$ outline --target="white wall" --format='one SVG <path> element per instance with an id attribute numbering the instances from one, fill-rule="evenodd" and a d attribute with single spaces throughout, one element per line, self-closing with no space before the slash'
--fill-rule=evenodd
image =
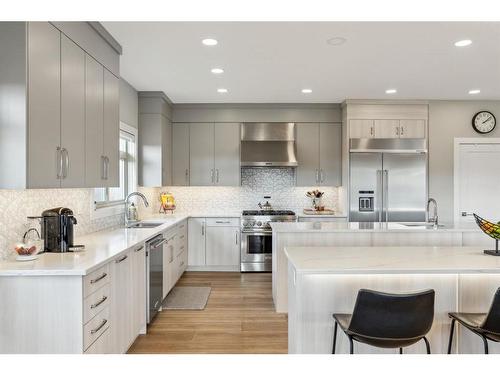
<path id="1" fill-rule="evenodd" d="M 474 131 L 471 124 L 473 115 L 481 110 L 487 110 L 493 113 L 500 122 L 500 101 L 430 101 L 429 106 L 429 197 L 435 198 L 438 203 L 438 214 L 442 222 L 453 222 L 453 176 L 454 138 L 479 137 L 477 138 L 500 137 L 500 125 L 491 133 L 487 135 L 480 135 Z"/>

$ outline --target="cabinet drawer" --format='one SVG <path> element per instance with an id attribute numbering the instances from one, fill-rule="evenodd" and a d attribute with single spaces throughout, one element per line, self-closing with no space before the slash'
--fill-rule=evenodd
<path id="1" fill-rule="evenodd" d="M 83 296 L 84 298 L 95 292 L 105 284 L 109 283 L 110 279 L 110 273 L 109 264 L 107 264 L 102 267 L 85 276 L 83 282 Z"/>
<path id="2" fill-rule="evenodd" d="M 110 316 L 108 307 L 103 310 L 87 323 L 83 326 L 84 351 L 93 343 L 109 328 L 110 324 L 109 319 Z"/>
<path id="3" fill-rule="evenodd" d="M 83 314 L 83 322 L 86 323 L 105 308 L 109 307 L 110 299 L 110 285 L 111 284 L 107 283 L 95 292 L 84 299 Z"/>
<path id="4" fill-rule="evenodd" d="M 207 218 L 206 221 L 206 225 L 209 226 L 239 226 L 240 224 L 239 218 Z"/>
<path id="5" fill-rule="evenodd" d="M 108 328 L 99 336 L 95 342 L 88 347 L 85 351 L 84 354 L 108 354 L 112 353 L 111 346 L 111 328 Z"/>

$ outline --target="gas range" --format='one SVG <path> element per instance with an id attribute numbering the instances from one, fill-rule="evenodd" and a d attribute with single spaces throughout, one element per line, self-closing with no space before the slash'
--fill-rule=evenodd
<path id="1" fill-rule="evenodd" d="M 271 232 L 270 222 L 283 222 L 296 221 L 296 215 L 293 211 L 287 210 L 247 210 L 242 212 L 242 216 L 241 225 L 242 231 L 247 232 L 259 232 L 266 231 Z"/>

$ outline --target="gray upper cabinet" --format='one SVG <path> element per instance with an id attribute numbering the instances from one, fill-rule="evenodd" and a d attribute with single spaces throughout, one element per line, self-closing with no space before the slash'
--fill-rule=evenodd
<path id="1" fill-rule="evenodd" d="M 106 69 L 104 69 L 103 88 L 103 112 L 104 116 L 103 123 L 103 151 L 105 166 L 104 172 L 105 182 L 105 186 L 110 187 L 116 187 L 120 185 L 119 176 L 119 162 L 120 158 L 119 151 L 119 79 Z"/>
<path id="2" fill-rule="evenodd" d="M 195 186 L 204 186 L 213 185 L 215 181 L 214 160 L 214 123 L 191 123 L 189 127 L 190 135 L 190 185 Z"/>
<path id="3" fill-rule="evenodd" d="M 85 164 L 86 176 L 86 181 L 85 185 L 88 187 L 101 187 L 105 185 L 104 174 L 103 135 L 103 119 L 104 121 L 103 107 L 104 103 L 103 98 L 103 87 L 104 69 L 102 65 L 88 55 L 86 55 L 86 80 L 85 78 L 86 88 L 85 92 L 86 98 L 85 136 L 86 142 Z"/>
<path id="4" fill-rule="evenodd" d="M 0 84 L 20 88 L 10 90 L 8 95 L 0 92 L 0 100 L 5 108 L 15 108 L 18 114 L 15 119 L 8 113 L 0 115 L 1 147 L 15 144 L 17 160 L 9 167 L 5 161 L 0 162 L 0 173 L 9 175 L 0 177 L 0 188 L 66 188 L 110 186 L 117 186 L 119 182 L 118 160 L 119 132 L 119 95 L 118 88 L 119 78 L 105 70 L 100 63 L 92 59 L 76 38 L 68 36 L 50 22 L 7 22 L 0 25 L 0 33 L 10 38 L 0 38 L 0 49 L 2 53 L 2 62 L 0 70 Z M 106 169 L 101 167 L 104 143 L 106 144 Z M 93 43 L 106 43 L 97 33 Z M 100 179 L 101 173 L 107 180 Z M 18 115 L 25 112 L 28 116 Z"/>
<path id="5" fill-rule="evenodd" d="M 332 123 L 299 123 L 297 126 L 297 151 L 298 165 L 296 173 L 297 179 L 297 186 L 339 186 L 341 182 L 341 125 Z"/>
<path id="6" fill-rule="evenodd" d="M 174 123 L 172 126 L 172 184 L 175 186 L 189 186 L 189 155 L 190 151 L 189 140 L 189 124 L 183 123 Z"/>
<path id="7" fill-rule="evenodd" d="M 162 186 L 168 186 L 172 185 L 172 125 L 171 120 L 163 116 L 161 118 L 162 126 L 161 124 L 162 134 Z"/>
<path id="8" fill-rule="evenodd" d="M 240 123 L 216 123 L 214 126 L 214 164 L 215 174 L 214 181 L 216 185 L 225 186 L 240 186 Z"/>
<path id="9" fill-rule="evenodd" d="M 85 52 L 69 39 L 63 35 L 61 37 L 61 147 L 63 166 L 63 173 L 61 181 L 61 187 L 83 187 L 85 183 L 85 58 Z"/>
<path id="10" fill-rule="evenodd" d="M 28 73 L 29 77 L 28 86 L 29 99 L 28 104 L 29 137 L 28 148 L 28 178 L 27 187 L 34 188 L 45 188 L 60 187 L 62 172 L 62 158 L 60 145 L 61 113 L 61 102 L 60 98 L 61 82 L 60 70 L 61 38 L 60 32 L 47 22 L 34 22 L 28 24 Z"/>

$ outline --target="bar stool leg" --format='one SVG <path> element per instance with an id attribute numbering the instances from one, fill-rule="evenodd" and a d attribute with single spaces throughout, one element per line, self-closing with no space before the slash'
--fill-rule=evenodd
<path id="1" fill-rule="evenodd" d="M 483 336 L 481 334 L 482 340 L 483 338 L 484 348 L 485 354 L 489 354 L 488 345 L 487 339 Z"/>
<path id="2" fill-rule="evenodd" d="M 455 324 L 456 320 L 454 319 L 452 319 L 451 324 L 449 340 L 448 349 L 448 354 L 451 354 L 452 346 L 453 337 L 454 333 Z"/>
<path id="3" fill-rule="evenodd" d="M 354 352 L 354 347 L 353 340 L 351 336 L 348 336 L 350 343 L 350 354 L 353 354 Z"/>
<path id="4" fill-rule="evenodd" d="M 333 343 L 332 350 L 332 354 L 335 354 L 336 348 L 337 331 L 338 325 L 337 321 L 336 320 L 334 326 Z"/>
<path id="5" fill-rule="evenodd" d="M 424 335 L 423 339 L 425 342 L 426 346 L 427 354 L 431 354 L 430 344 L 429 343 L 426 337 Z"/>
<path id="6" fill-rule="evenodd" d="M 401 346 L 399 349 L 399 354 L 403 354 L 403 349 Z"/>

